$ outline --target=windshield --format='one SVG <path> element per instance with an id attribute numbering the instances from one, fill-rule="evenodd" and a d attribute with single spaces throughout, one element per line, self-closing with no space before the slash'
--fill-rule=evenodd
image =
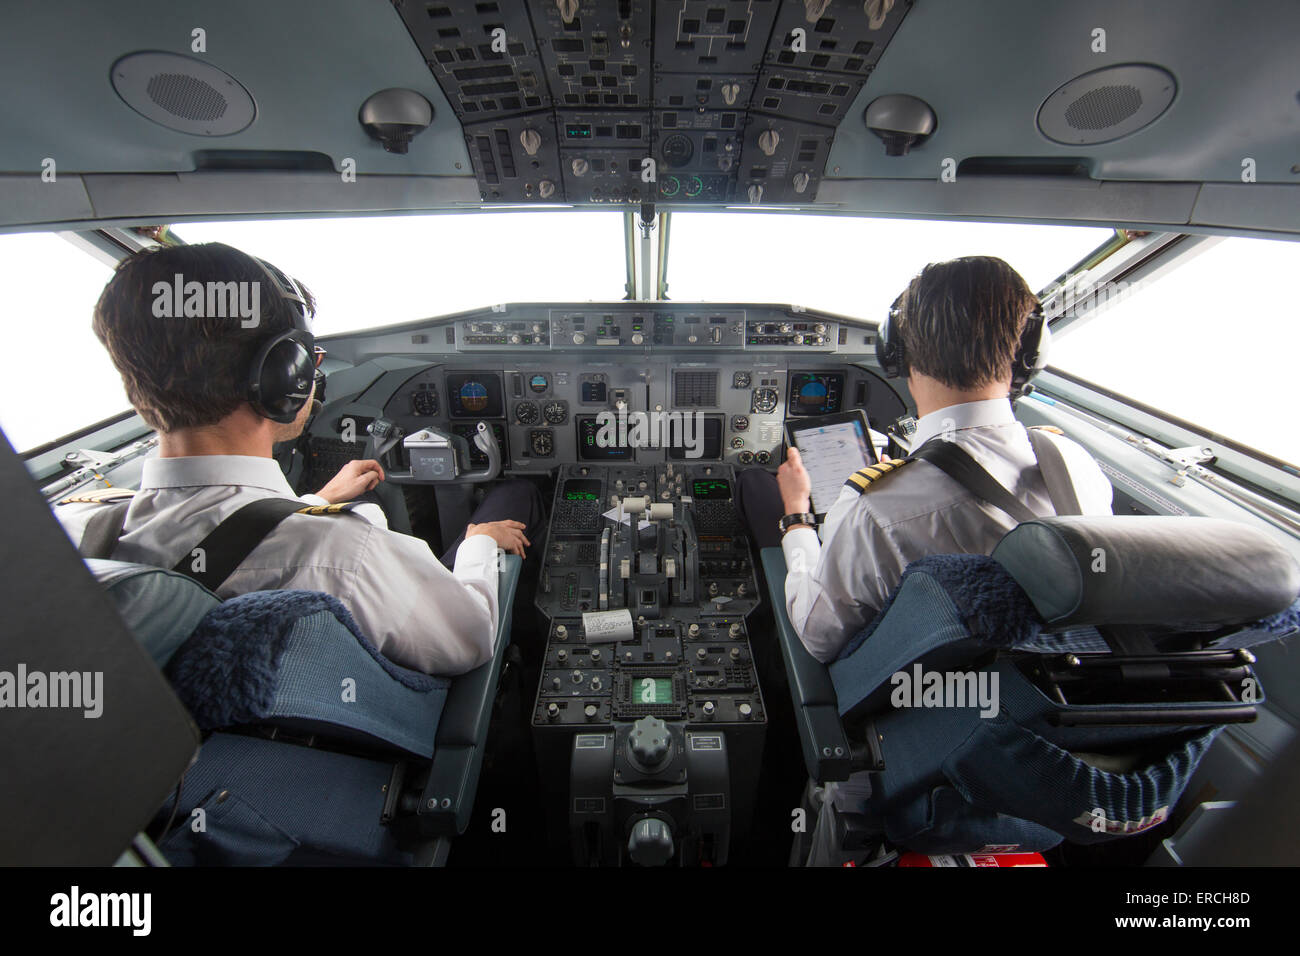
<path id="1" fill-rule="evenodd" d="M 172 230 L 187 243 L 222 241 L 269 260 L 305 283 L 318 298 L 317 334 L 339 333 L 510 302 L 543 301 L 612 301 L 624 298 L 626 274 L 622 213 L 614 210 L 577 213 L 573 210 L 401 217 L 183 223 Z M 668 297 L 676 301 L 789 303 L 877 321 L 900 290 L 927 263 L 973 253 L 1000 256 L 1021 272 L 1034 290 L 1041 289 L 1114 234 L 1106 228 L 869 219 L 759 212 L 675 213 L 671 221 L 667 271 Z"/>
<path id="2" fill-rule="evenodd" d="M 416 216 L 182 223 L 171 231 L 187 243 L 222 242 L 269 261 L 305 284 L 316 297 L 318 310 L 312 329 L 320 335 L 353 331 L 510 302 L 622 300 L 626 273 L 622 215 L 611 211 L 567 211 L 449 214 Z"/>
<path id="3" fill-rule="evenodd" d="M 800 214 L 731 212 L 727 213 L 675 213 L 672 218 L 668 267 L 668 298 L 680 301 L 765 302 L 788 303 L 876 321 L 883 319 L 893 301 L 914 275 L 929 263 L 973 254 L 1002 257 L 1024 277 L 1033 290 L 1040 291 L 1114 234 L 1107 228 L 837 217 Z"/>
<path id="4" fill-rule="evenodd" d="M 270 261 L 307 284 L 319 301 L 315 332 L 327 336 L 514 301 L 616 301 L 624 298 L 627 274 L 623 211 L 609 209 L 208 222 L 178 223 L 172 233 L 187 243 L 222 241 Z M 756 212 L 677 213 L 671 219 L 667 277 L 670 300 L 789 303 L 877 321 L 908 280 L 928 262 L 975 253 L 1001 256 L 1019 270 L 1035 290 L 1043 288 L 1113 234 L 1110 229 L 830 217 Z M 11 339 L 7 373 L 0 382 L 0 424 L 19 451 L 32 448 L 129 408 L 118 374 L 90 330 L 91 311 L 112 269 L 106 262 L 50 232 L 0 236 L 8 280 L 0 293 Z"/>

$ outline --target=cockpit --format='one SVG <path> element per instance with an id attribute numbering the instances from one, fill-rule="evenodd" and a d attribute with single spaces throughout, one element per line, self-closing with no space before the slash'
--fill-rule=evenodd
<path id="1" fill-rule="evenodd" d="M 0 810 L 2 864 L 878 867 L 1295 864 L 1296 834 L 1261 844 L 1249 830 L 1296 756 L 1300 687 L 1300 450 L 1289 412 L 1300 325 L 1283 294 L 1300 248 L 1294 7 L 1270 2 L 1245 19 L 1214 3 L 1056 6 L 867 0 L 525 0 L 183 4 L 110 16 L 94 2 L 33 10 L 0 39 L 0 73 L 29 93 L 0 105 L 0 299 L 14 346 L 0 396 L 12 638 L 0 659 L 0 739 L 19 770 Z M 280 337 L 303 350 L 283 384 L 264 376 L 274 342 L 258 343 L 248 395 L 283 392 L 295 430 L 267 443 L 280 510 L 222 539 L 224 523 L 178 508 L 174 555 L 149 561 L 130 520 L 157 489 L 157 462 L 205 454 L 175 443 L 104 327 L 102 291 L 130 261 L 215 242 L 246 254 L 275 293 L 304 307 Z M 261 542 L 311 524 L 311 535 L 405 535 L 446 581 L 477 575 L 475 588 L 425 607 L 408 586 L 396 615 L 432 632 L 482 605 L 484 664 L 439 674 L 392 654 L 349 593 L 291 574 L 232 589 Z M 934 354 L 981 355 L 992 333 L 950 334 L 942 317 L 998 308 L 987 281 L 923 294 L 930 267 L 976 257 L 1008 264 L 1029 295 L 999 359 L 998 395 L 929 375 L 917 315 L 933 315 Z M 513 497 L 529 517 L 526 548 L 487 547 L 472 572 L 455 563 L 492 501 Z M 92 787 L 111 791 L 112 819 L 63 827 Z M 56 35 L 74 43 L 55 83 L 32 84 Z M 381 479 L 339 501 L 323 494 L 336 477 L 372 468 Z M 944 545 L 914 555 L 903 542 L 920 520 Z M 194 320 L 179 273 L 169 323 Z M 804 632 L 831 621 L 836 641 L 818 647 Z M 333 570 L 382 589 L 342 558 Z"/>

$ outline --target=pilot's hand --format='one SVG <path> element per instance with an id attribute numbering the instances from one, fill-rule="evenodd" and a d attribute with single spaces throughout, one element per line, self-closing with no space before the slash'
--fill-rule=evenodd
<path id="1" fill-rule="evenodd" d="M 777 482 L 786 514 L 801 514 L 810 512 L 810 501 L 811 483 L 810 478 L 802 463 L 799 451 L 793 447 L 788 449 L 786 459 L 779 468 L 777 474 Z"/>
<path id="2" fill-rule="evenodd" d="M 466 539 L 475 535 L 489 535 L 499 547 L 511 554 L 516 554 L 525 557 L 524 547 L 532 545 L 524 534 L 525 524 L 514 520 L 503 520 L 478 524 L 468 524 L 465 534 Z"/>
<path id="3" fill-rule="evenodd" d="M 375 487 L 385 476 L 381 465 L 376 460 L 355 460 L 346 464 L 330 482 L 316 494 L 332 504 L 354 500 Z"/>

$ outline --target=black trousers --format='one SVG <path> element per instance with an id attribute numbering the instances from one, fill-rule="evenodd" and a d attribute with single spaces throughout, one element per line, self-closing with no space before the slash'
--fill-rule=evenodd
<path id="1" fill-rule="evenodd" d="M 780 546 L 781 535 L 778 529 L 778 522 L 785 512 L 775 476 L 762 468 L 752 467 L 738 470 L 736 480 L 735 505 L 750 538 L 760 548 Z"/>
<path id="2" fill-rule="evenodd" d="M 524 536 L 532 543 L 525 549 L 527 554 L 526 565 L 536 564 L 540 559 L 541 552 L 545 545 L 545 506 L 536 485 L 524 479 L 511 479 L 495 484 L 474 511 L 468 523 L 477 524 L 506 520 L 515 520 L 525 524 Z M 442 563 L 450 569 L 454 566 L 456 551 L 465 538 L 463 530 L 441 558 Z"/>

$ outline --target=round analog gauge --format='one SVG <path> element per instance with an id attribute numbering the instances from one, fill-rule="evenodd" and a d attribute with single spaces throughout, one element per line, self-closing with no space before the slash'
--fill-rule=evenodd
<path id="1" fill-rule="evenodd" d="M 778 402 L 778 392 L 772 388 L 758 388 L 753 391 L 752 398 L 752 410 L 761 413 L 769 413 L 775 410 Z"/>
<path id="2" fill-rule="evenodd" d="M 412 393 L 412 405 L 415 415 L 426 417 L 437 415 L 438 411 L 437 394 L 430 389 L 421 389 Z"/>
<path id="3" fill-rule="evenodd" d="M 661 147 L 663 158 L 669 168 L 679 168 L 685 166 L 690 160 L 694 153 L 694 146 L 690 138 L 682 134 L 678 133 L 667 136 Z"/>
<path id="4" fill-rule="evenodd" d="M 517 422 L 524 425 L 532 425 L 537 423 L 539 419 L 539 411 L 536 403 L 529 401 L 525 401 L 515 404 L 515 417 Z"/>
<path id="5" fill-rule="evenodd" d="M 563 424 L 567 418 L 567 405 L 563 402 L 555 401 L 547 404 L 543 410 L 543 416 L 548 423 L 555 425 Z"/>
<path id="6" fill-rule="evenodd" d="M 747 429 L 749 425 L 749 420 L 747 416 L 741 415 L 736 415 L 732 417 L 731 423 L 733 431 L 743 431 Z"/>
<path id="7" fill-rule="evenodd" d="M 550 457 L 553 453 L 553 436 L 549 430 L 541 429 L 530 432 L 530 443 L 532 452 L 535 457 Z"/>
<path id="8" fill-rule="evenodd" d="M 733 388 L 739 388 L 741 389 L 750 387 L 752 381 L 750 372 L 746 371 L 736 371 L 733 376 Z"/>
<path id="9" fill-rule="evenodd" d="M 542 374 L 534 374 L 529 380 L 529 388 L 536 393 L 543 393 L 549 388 L 549 380 L 547 376 Z"/>

